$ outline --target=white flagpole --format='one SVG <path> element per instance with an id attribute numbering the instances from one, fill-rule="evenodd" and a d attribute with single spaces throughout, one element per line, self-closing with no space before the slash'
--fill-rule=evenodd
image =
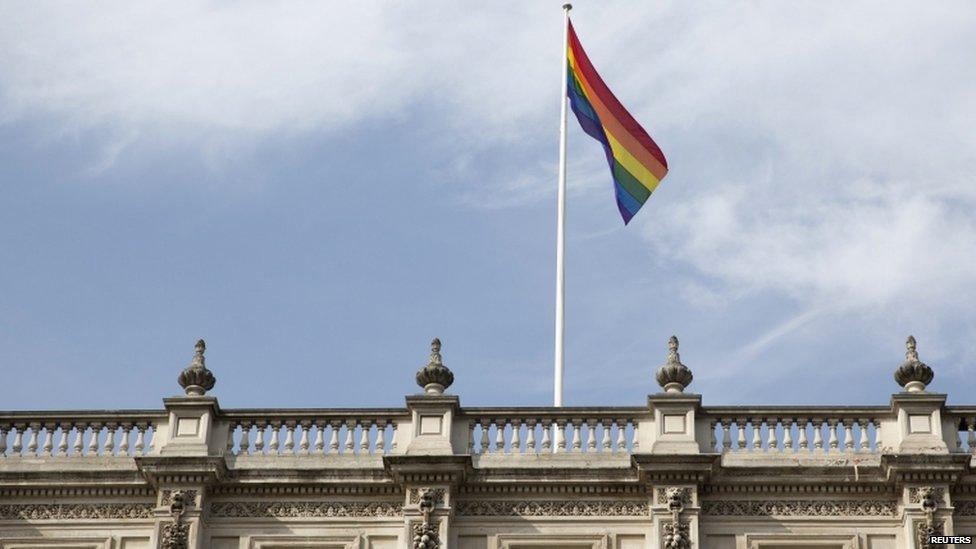
<path id="1" fill-rule="evenodd" d="M 557 204 L 556 303 L 555 342 L 554 406 L 561 407 L 563 403 L 564 337 L 564 330 L 565 231 L 566 172 L 567 112 L 567 102 L 568 62 L 567 58 L 569 15 L 572 5 L 564 4 L 564 30 L 561 54 L 561 71 L 560 100 L 561 105 Z"/>

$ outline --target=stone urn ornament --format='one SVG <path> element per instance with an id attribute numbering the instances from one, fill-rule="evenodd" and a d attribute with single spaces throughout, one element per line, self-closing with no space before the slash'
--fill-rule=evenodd
<path id="1" fill-rule="evenodd" d="M 418 385 L 424 389 L 426 394 L 435 395 L 441 395 L 454 382 L 454 374 L 443 364 L 440 352 L 441 348 L 441 342 L 437 337 L 431 341 L 431 352 L 428 364 L 419 370 L 416 375 L 416 381 Z"/>
<path id="2" fill-rule="evenodd" d="M 908 392 L 924 392 L 927 385 L 930 384 L 934 377 L 934 372 L 929 366 L 919 360 L 916 339 L 911 335 L 907 338 L 906 345 L 906 359 L 897 369 L 894 375 L 895 381 L 900 385 Z"/>
<path id="3" fill-rule="evenodd" d="M 679 342 L 676 336 L 672 335 L 668 342 L 669 350 L 666 363 L 658 368 L 656 375 L 656 380 L 666 393 L 682 393 L 685 388 L 692 382 L 693 378 L 691 370 L 686 366 L 680 362 L 680 356 L 678 352 Z"/>
<path id="4" fill-rule="evenodd" d="M 207 391 L 212 389 L 215 385 L 216 379 L 212 372 L 206 368 L 204 354 L 206 347 L 204 340 L 200 338 L 195 346 L 195 354 L 190 364 L 179 375 L 178 382 L 188 396 L 203 396 Z"/>

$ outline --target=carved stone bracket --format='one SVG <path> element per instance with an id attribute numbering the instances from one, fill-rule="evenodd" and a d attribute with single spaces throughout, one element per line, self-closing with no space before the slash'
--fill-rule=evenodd
<path id="1" fill-rule="evenodd" d="M 664 523 L 662 529 L 662 535 L 663 547 L 667 549 L 691 549 L 690 524 L 686 521 L 682 520 L 681 515 L 684 509 L 685 500 L 689 498 L 688 490 L 683 488 L 671 487 L 664 489 L 664 494 L 671 516 L 670 522 Z"/>
<path id="2" fill-rule="evenodd" d="M 944 521 L 935 519 L 935 514 L 942 502 L 943 489 L 930 487 L 910 488 L 910 500 L 914 503 L 920 503 L 925 515 L 925 520 L 915 524 L 916 546 L 920 549 L 932 549 L 945 546 L 941 544 L 929 544 L 929 536 L 945 535 Z"/>
<path id="3" fill-rule="evenodd" d="M 431 513 L 435 505 L 435 490 L 425 489 L 421 489 L 414 492 L 418 493 L 418 502 L 423 518 L 421 523 L 414 525 L 412 545 L 413 549 L 440 549 L 440 543 L 438 529 L 437 525 L 431 523 Z M 443 496 L 443 490 L 441 490 L 441 496 Z"/>
<path id="4" fill-rule="evenodd" d="M 172 522 L 163 526 L 160 535 L 160 547 L 163 549 L 187 549 L 189 537 L 190 524 L 183 522 L 182 516 L 187 505 L 193 505 L 193 497 L 195 497 L 195 491 L 192 497 L 187 491 L 179 490 L 172 490 L 168 495 L 168 499 L 170 503 L 170 513 L 172 517 Z"/>

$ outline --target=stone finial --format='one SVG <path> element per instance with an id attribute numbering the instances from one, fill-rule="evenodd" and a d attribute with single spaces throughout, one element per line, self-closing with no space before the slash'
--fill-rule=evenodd
<path id="1" fill-rule="evenodd" d="M 201 396 L 211 389 L 215 386 L 216 379 L 212 372 L 206 368 L 204 354 L 206 347 L 204 340 L 200 339 L 196 344 L 195 349 L 195 354 L 190 364 L 180 374 L 178 378 L 178 382 L 185 391 L 188 396 Z"/>
<path id="2" fill-rule="evenodd" d="M 666 393 L 681 393 L 692 382 L 693 378 L 691 370 L 680 362 L 680 357 L 678 351 L 679 343 L 676 336 L 672 336 L 669 340 L 669 351 L 666 363 L 659 368 L 656 373 L 656 380 Z"/>
<path id="3" fill-rule="evenodd" d="M 910 335 L 907 339 L 906 344 L 906 359 L 897 369 L 894 375 L 895 381 L 909 392 L 923 392 L 928 384 L 934 379 L 934 372 L 930 367 L 919 360 L 915 337 Z"/>
<path id="4" fill-rule="evenodd" d="M 440 353 L 441 347 L 441 343 L 439 339 L 435 338 L 431 343 L 431 353 L 429 363 L 418 371 L 416 375 L 416 382 L 424 389 L 427 394 L 432 394 L 436 395 L 443 394 L 444 390 L 450 386 L 454 380 L 454 375 L 442 362 L 442 358 Z"/>

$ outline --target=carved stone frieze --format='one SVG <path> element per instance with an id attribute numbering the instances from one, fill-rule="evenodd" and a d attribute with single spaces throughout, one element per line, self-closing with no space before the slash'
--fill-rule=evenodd
<path id="1" fill-rule="evenodd" d="M 0 504 L 0 520 L 61 520 L 84 519 L 150 519 L 153 515 L 153 505 L 149 503 L 66 503 L 44 504 L 37 503 L 20 505 Z"/>
<path id="2" fill-rule="evenodd" d="M 976 500 L 963 500 L 959 501 L 954 501 L 954 514 L 960 516 L 968 516 L 966 517 L 976 516 Z"/>
<path id="3" fill-rule="evenodd" d="M 796 516 L 885 517 L 896 517 L 898 510 L 897 502 L 890 500 L 780 500 L 772 501 L 750 500 L 717 500 L 701 502 L 702 513 L 711 516 Z"/>
<path id="4" fill-rule="evenodd" d="M 214 502 L 209 505 L 209 515 L 214 518 L 294 518 L 327 517 L 401 517 L 403 512 L 402 504 L 398 502 L 309 501 L 255 501 L 251 502 Z"/>
<path id="5" fill-rule="evenodd" d="M 460 501 L 456 503 L 456 515 L 461 516 L 518 516 L 529 517 L 552 516 L 556 517 L 571 516 L 601 516 L 606 517 L 629 516 L 649 516 L 649 505 L 644 501 L 561 500 L 557 501 L 496 500 L 483 500 L 481 501 Z"/>

